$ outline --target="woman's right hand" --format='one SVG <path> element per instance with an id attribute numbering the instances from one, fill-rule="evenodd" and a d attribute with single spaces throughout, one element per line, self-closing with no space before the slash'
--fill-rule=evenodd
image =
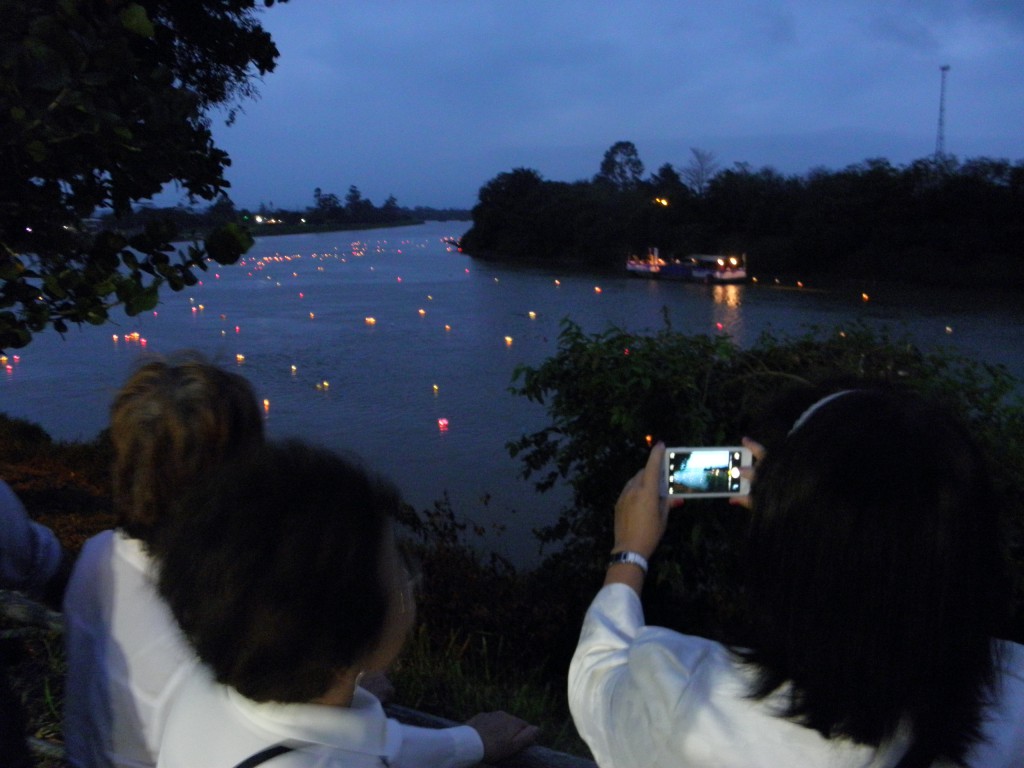
<path id="1" fill-rule="evenodd" d="M 627 482 L 615 506 L 613 553 L 623 551 L 635 552 L 647 559 L 651 557 L 665 532 L 669 505 L 667 500 L 660 495 L 661 487 L 660 475 L 662 470 L 665 450 L 664 444 L 659 442 L 651 449 L 646 466 Z"/>
<path id="2" fill-rule="evenodd" d="M 480 713 L 469 719 L 466 724 L 474 728 L 480 736 L 484 749 L 483 762 L 489 764 L 498 762 L 535 743 L 540 728 L 529 724 L 519 718 L 502 711 L 493 712 Z"/>

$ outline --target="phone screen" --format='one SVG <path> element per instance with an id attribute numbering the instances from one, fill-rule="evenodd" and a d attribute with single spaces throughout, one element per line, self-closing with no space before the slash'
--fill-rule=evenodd
<path id="1" fill-rule="evenodd" d="M 669 448 L 666 452 L 666 475 L 667 493 L 671 496 L 725 496 L 742 495 L 749 492 L 749 483 L 741 477 L 740 468 L 750 464 L 749 450 L 739 447 L 703 447 L 699 448 Z"/>

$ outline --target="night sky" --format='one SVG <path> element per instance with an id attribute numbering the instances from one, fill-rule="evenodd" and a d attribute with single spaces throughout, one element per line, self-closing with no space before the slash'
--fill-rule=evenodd
<path id="1" fill-rule="evenodd" d="M 958 157 L 1024 158 L 1024 3 L 1020 0 L 867 0 L 671 2 L 491 0 L 293 0 L 267 10 L 261 18 L 282 52 L 277 66 L 231 128 L 217 120 L 215 139 L 232 156 L 232 197 L 239 206 L 269 205 L 294 209 L 312 206 L 315 186 L 343 197 L 352 183 L 378 206 L 392 193 L 402 206 L 471 207 L 481 186 L 500 172 L 527 166 L 549 180 L 572 181 L 593 177 L 606 150 L 619 139 L 634 142 L 649 174 L 666 162 L 684 168 L 694 147 L 712 152 L 721 169 L 739 162 L 798 175 L 817 167 L 834 169 L 879 156 L 899 166 L 935 152 L 942 66 L 947 64 L 945 150 Z"/>

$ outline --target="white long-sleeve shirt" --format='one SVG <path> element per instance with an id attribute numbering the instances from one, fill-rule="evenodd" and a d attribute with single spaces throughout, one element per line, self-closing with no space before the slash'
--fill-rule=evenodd
<path id="1" fill-rule="evenodd" d="M 87 540 L 75 565 L 63 601 L 67 663 L 64 733 L 68 759 L 73 766 L 84 768 L 146 768 L 155 764 L 167 707 L 181 681 L 198 661 L 168 608 L 156 590 L 156 567 L 139 540 L 114 531 L 105 531 Z"/>
<path id="2" fill-rule="evenodd" d="M 435 729 L 407 726 L 387 717 L 377 697 L 358 687 L 350 708 L 310 704 L 257 703 L 243 696 L 232 688 L 216 683 L 209 671 L 201 665 L 191 673 L 171 708 L 160 751 L 158 768 L 229 768 L 263 749 L 284 742 L 297 745 L 299 749 L 272 759 L 267 768 L 464 768 L 478 763 L 483 757 L 483 744 L 477 732 L 469 726 Z"/>
<path id="3" fill-rule="evenodd" d="M 751 672 L 718 642 L 645 625 L 640 598 L 627 585 L 611 584 L 600 590 L 588 611 L 569 673 L 568 697 L 575 724 L 601 768 L 679 768 L 777 768 L 781 766 L 828 766 L 832 768 L 878 768 L 895 765 L 907 746 L 905 738 L 877 750 L 848 740 L 826 739 L 813 730 L 776 716 L 782 701 L 779 693 L 761 701 L 749 699 Z M 988 709 L 983 730 L 988 740 L 976 745 L 969 758 L 971 768 L 1019 768 L 1024 765 L 1024 646 L 1004 642 L 1002 673 L 995 705 Z"/>

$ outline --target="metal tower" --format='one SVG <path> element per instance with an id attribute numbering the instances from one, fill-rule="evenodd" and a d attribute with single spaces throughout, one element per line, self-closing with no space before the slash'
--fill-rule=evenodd
<path id="1" fill-rule="evenodd" d="M 950 69 L 950 65 L 944 65 L 940 67 L 941 76 L 940 97 L 937 136 L 936 140 L 935 157 L 939 160 L 943 159 L 945 155 L 945 140 L 944 133 L 946 81 L 947 74 Z"/>

